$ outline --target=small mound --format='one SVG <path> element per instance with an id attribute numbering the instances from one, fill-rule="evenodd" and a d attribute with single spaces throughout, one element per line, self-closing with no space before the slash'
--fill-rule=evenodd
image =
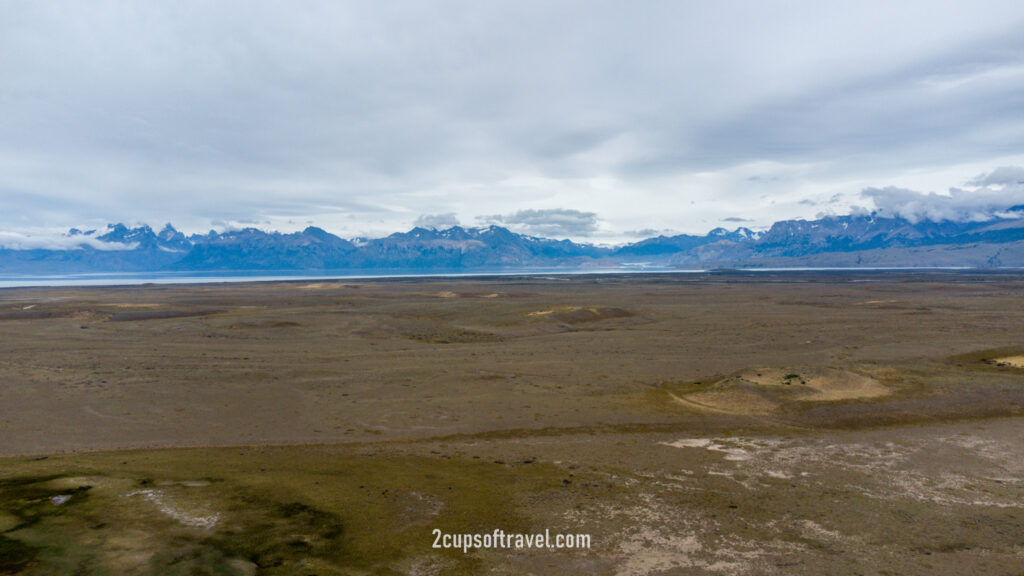
<path id="1" fill-rule="evenodd" d="M 533 317 L 549 317 L 559 322 L 570 324 L 579 324 L 617 318 L 623 318 L 635 316 L 636 312 L 616 307 L 593 307 L 565 306 L 548 310 L 533 312 L 527 315 Z"/>
<path id="2" fill-rule="evenodd" d="M 718 412 L 745 414 L 767 414 L 775 411 L 785 404 L 793 402 L 824 402 L 876 398 L 890 393 L 889 388 L 871 377 L 854 371 L 834 368 L 805 367 L 801 368 L 762 368 L 745 370 L 714 382 L 700 390 L 672 397 L 682 404 Z"/>
<path id="3" fill-rule="evenodd" d="M 1015 356 L 1010 356 L 990 359 L 987 362 L 996 366 L 1003 367 L 1008 367 L 1024 369 L 1024 355 L 1017 355 Z"/>
<path id="4" fill-rule="evenodd" d="M 809 401 L 830 401 L 869 398 L 883 396 L 889 394 L 889 389 L 870 376 L 844 369 L 812 367 L 814 368 L 793 368 L 789 369 L 771 368 L 753 369 L 739 373 L 736 377 L 764 387 L 781 387 L 795 390 L 795 399 Z"/>
<path id="5" fill-rule="evenodd" d="M 500 297 L 503 294 L 492 292 L 472 292 L 462 292 L 458 293 L 458 297 L 465 298 L 487 298 L 487 299 Z"/>

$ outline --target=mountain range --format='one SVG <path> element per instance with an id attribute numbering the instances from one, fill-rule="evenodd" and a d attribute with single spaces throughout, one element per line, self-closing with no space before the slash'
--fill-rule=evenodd
<path id="1" fill-rule="evenodd" d="M 351 271 L 426 272 L 486 271 L 567 268 L 661 267 L 685 269 L 782 267 L 1024 267 L 1024 206 L 1015 206 L 1000 217 L 982 222 L 916 221 L 865 214 L 777 222 L 765 231 L 717 228 L 703 235 L 660 236 L 613 248 L 523 235 L 501 227 L 431 229 L 419 227 L 382 238 L 346 240 L 313 226 L 296 233 L 268 232 L 252 228 L 187 236 L 169 224 L 157 232 L 147 226 L 108 225 L 104 231 L 70 229 L 59 248 L 0 248 L 0 274 L 53 275 L 95 273 L 195 272 L 339 272 Z"/>

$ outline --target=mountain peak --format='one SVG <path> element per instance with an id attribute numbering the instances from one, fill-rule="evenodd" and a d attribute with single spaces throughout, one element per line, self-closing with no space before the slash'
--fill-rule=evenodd
<path id="1" fill-rule="evenodd" d="M 718 227 L 702 235 L 658 236 L 615 248 L 517 234 L 499 225 L 471 228 L 453 226 L 443 230 L 419 227 L 382 238 L 345 240 L 313 225 L 299 232 L 281 233 L 252 228 L 187 236 L 168 223 L 157 234 L 147 225 L 110 224 L 101 233 L 71 229 L 62 243 L 51 243 L 29 259 L 26 247 L 0 249 L 0 271 L 11 273 L 53 273 L 178 270 L 183 271 L 241 270 L 292 271 L 331 270 L 410 270 L 427 271 L 517 269 L 536 267 L 577 267 L 620 264 L 689 267 L 699 266 L 818 265 L 858 265 L 863 261 L 899 266 L 929 265 L 920 262 L 939 262 L 943 265 L 1024 266 L 1024 205 L 1016 205 L 995 220 L 985 222 L 917 221 L 865 213 L 776 222 L 766 232 Z"/>
<path id="2" fill-rule="evenodd" d="M 305 235 L 323 238 L 323 237 L 332 236 L 332 235 L 321 228 L 314 226 L 307 226 L 301 233 Z"/>

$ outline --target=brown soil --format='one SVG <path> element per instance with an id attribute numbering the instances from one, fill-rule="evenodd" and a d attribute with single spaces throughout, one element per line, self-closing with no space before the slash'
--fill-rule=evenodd
<path id="1" fill-rule="evenodd" d="M 151 550 L 190 541 L 197 558 L 219 558 L 225 574 L 256 570 L 231 538 L 259 526 L 275 526 L 265 545 L 282 551 L 328 516 L 346 524 L 345 550 L 309 535 L 318 573 L 623 574 L 1015 573 L 1024 547 L 1024 454 L 1020 440 L 1024 422 L 1024 278 L 1009 273 L 977 278 L 957 273 L 854 275 L 764 274 L 364 281 L 1 290 L 0 301 L 0 456 L 0 544 L 27 574 L 62 574 L 46 547 L 80 544 L 83 571 L 104 557 L 126 573 L 164 564 Z M 514 527 L 589 532 L 597 542 L 589 552 L 488 551 L 436 555 L 429 545 L 429 530 L 437 524 L 472 532 Z M 88 478 L 94 505 L 56 504 L 27 494 L 68 495 Z M 105 514 L 135 532 L 105 536 L 94 528 Z M 31 531 L 18 524 L 29 509 L 43 515 Z"/>

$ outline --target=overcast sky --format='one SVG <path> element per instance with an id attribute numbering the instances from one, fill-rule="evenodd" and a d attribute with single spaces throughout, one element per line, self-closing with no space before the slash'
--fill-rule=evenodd
<path id="1" fill-rule="evenodd" d="M 621 242 L 664 232 L 704 232 L 717 226 L 759 228 L 778 220 L 879 208 L 917 218 L 978 218 L 1024 200 L 1024 4 L 1018 0 L 989 2 L 782 2 L 414 1 L 390 2 L 16 2 L 0 0 L 0 232 L 38 234 L 119 221 L 160 226 L 169 221 L 188 232 L 247 225 L 290 232 L 312 223 L 344 237 L 378 236 L 412 227 L 499 224 L 523 232 L 595 242 Z"/>

